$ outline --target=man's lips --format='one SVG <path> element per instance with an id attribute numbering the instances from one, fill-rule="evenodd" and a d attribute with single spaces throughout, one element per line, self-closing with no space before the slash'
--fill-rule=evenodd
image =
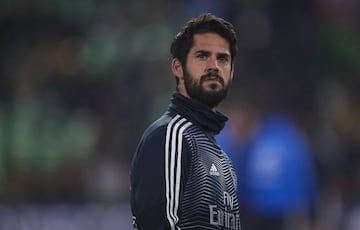
<path id="1" fill-rule="evenodd" d="M 202 80 L 202 82 L 216 82 L 222 85 L 223 85 L 223 80 L 219 75 L 215 75 L 214 74 L 210 75 L 205 75 Z"/>
<path id="2" fill-rule="evenodd" d="M 216 78 L 208 78 L 206 79 L 205 80 L 205 81 L 210 82 L 215 82 L 222 83 Z"/>

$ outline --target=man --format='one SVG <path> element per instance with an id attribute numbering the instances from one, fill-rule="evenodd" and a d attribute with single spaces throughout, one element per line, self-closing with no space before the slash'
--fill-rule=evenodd
<path id="1" fill-rule="evenodd" d="M 135 229 L 240 229 L 239 209 L 236 194 L 236 174 L 229 159 L 217 143 L 214 137 L 223 128 L 227 118 L 215 109 L 225 97 L 232 80 L 234 70 L 233 65 L 237 49 L 237 39 L 232 25 L 228 22 L 210 14 L 202 14 L 188 22 L 176 36 L 171 46 L 172 59 L 172 71 L 176 78 L 177 90 L 174 94 L 167 112 L 150 126 L 144 133 L 139 144 L 130 169 L 131 179 L 131 204 Z"/>

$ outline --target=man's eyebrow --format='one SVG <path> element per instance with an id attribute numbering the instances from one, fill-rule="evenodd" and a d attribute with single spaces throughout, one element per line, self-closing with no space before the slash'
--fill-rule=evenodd
<path id="1" fill-rule="evenodd" d="M 227 53 L 218 53 L 217 56 L 220 57 L 231 57 L 231 55 Z"/>
<path id="2" fill-rule="evenodd" d="M 209 54 L 212 52 L 204 50 L 203 50 L 199 50 L 194 53 L 199 54 Z M 220 56 L 229 56 L 230 58 L 231 55 L 229 53 L 225 52 L 220 52 L 215 55 Z"/>
<path id="3" fill-rule="evenodd" d="M 199 50 L 194 53 L 198 54 L 210 54 L 210 52 L 205 50 Z"/>

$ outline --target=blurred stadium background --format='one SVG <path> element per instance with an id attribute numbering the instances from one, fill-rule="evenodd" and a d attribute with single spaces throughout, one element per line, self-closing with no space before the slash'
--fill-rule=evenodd
<path id="1" fill-rule="evenodd" d="M 145 127 L 167 107 L 169 96 L 176 86 L 170 71 L 169 45 L 180 26 L 190 17 L 202 12 L 210 12 L 223 17 L 232 22 L 238 31 L 239 49 L 233 86 L 230 97 L 241 98 L 243 103 L 258 105 L 262 112 L 280 110 L 292 118 L 305 134 L 310 144 L 318 179 L 319 193 L 310 223 L 305 229 L 338 230 L 360 230 L 360 204 L 360 25 L 360 2 L 356 0 L 307 0 L 297 1 L 275 0 L 157 0 L 153 1 L 105 0 L 0 0 L 0 229 L 108 229 L 131 229 L 131 218 L 129 206 L 129 164 L 139 138 Z M 235 99 L 231 106 L 238 107 Z"/>

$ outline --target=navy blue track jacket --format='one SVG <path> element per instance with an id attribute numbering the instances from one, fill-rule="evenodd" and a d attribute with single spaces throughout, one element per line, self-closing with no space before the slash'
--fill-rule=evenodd
<path id="1" fill-rule="evenodd" d="M 227 118 L 219 112 L 214 112 L 205 106 L 187 98 L 178 93 L 174 93 L 169 108 L 165 114 L 147 128 L 141 139 L 133 159 L 130 171 L 131 185 L 131 205 L 133 216 L 134 228 L 139 230 L 190 229 L 240 229 L 240 222 L 238 202 L 236 195 L 236 173 L 228 157 L 221 149 L 214 137 L 223 128 Z"/>

